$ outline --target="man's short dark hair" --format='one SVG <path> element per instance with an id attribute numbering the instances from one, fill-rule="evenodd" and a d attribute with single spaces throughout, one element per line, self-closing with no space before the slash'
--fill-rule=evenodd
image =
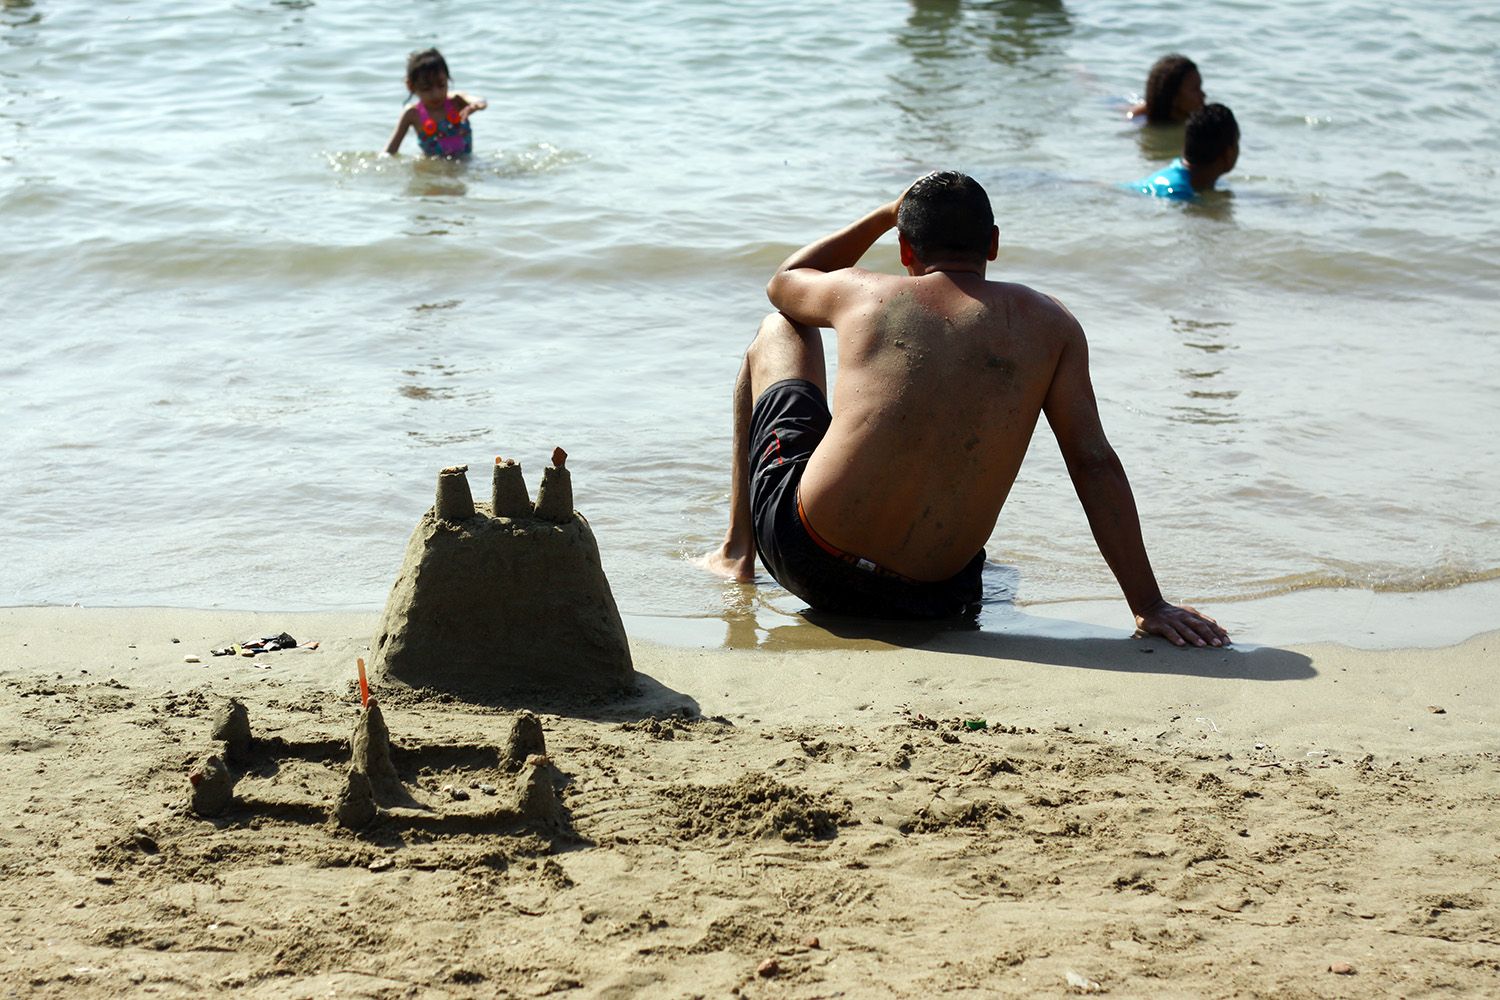
<path id="1" fill-rule="evenodd" d="M 920 178 L 907 191 L 899 207 L 897 227 L 919 259 L 925 262 L 947 258 L 988 259 L 994 220 L 991 204 L 982 186 L 970 176 L 954 171 L 937 171 Z"/>
<path id="2" fill-rule="evenodd" d="M 1148 75 L 1145 98 L 1147 120 L 1154 123 L 1172 122 L 1178 93 L 1188 73 L 1197 71 L 1196 64 L 1186 56 L 1176 53 L 1163 56 L 1154 63 Z"/>
<path id="3" fill-rule="evenodd" d="M 1184 157 L 1189 164 L 1208 165 L 1216 160 L 1237 143 L 1240 137 L 1240 131 L 1232 111 L 1224 105 L 1215 103 L 1207 105 L 1190 116 L 1187 121 L 1185 134 Z"/>
<path id="4" fill-rule="evenodd" d="M 452 79 L 445 59 L 436 48 L 430 48 L 411 53 L 407 61 L 406 78 L 409 84 L 415 91 L 435 81 L 440 73 L 443 78 Z"/>

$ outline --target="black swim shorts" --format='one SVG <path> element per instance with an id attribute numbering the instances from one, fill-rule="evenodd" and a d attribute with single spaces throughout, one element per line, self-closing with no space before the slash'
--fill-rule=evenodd
<path id="1" fill-rule="evenodd" d="M 939 618 L 960 614 L 981 601 L 983 550 L 952 579 L 936 582 L 912 581 L 859 557 L 839 550 L 813 535 L 799 510 L 798 488 L 808 460 L 832 423 L 825 395 L 813 382 L 789 378 L 769 386 L 753 404 L 750 435 L 751 507 L 759 558 L 778 583 L 816 609 L 827 612 L 877 618 Z"/>

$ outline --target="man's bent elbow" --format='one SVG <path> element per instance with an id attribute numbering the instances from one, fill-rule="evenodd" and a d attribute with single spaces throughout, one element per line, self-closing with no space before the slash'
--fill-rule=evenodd
<path id="1" fill-rule="evenodd" d="M 1082 478 L 1091 479 L 1106 475 L 1123 473 L 1123 466 L 1112 446 L 1105 442 L 1099 445 L 1076 449 L 1071 451 L 1065 455 L 1065 463 L 1070 473 L 1075 479 Z"/>

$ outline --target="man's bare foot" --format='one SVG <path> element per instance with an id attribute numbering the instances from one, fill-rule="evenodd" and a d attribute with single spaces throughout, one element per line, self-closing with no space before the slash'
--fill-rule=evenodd
<path id="1" fill-rule="evenodd" d="M 742 583 L 753 582 L 755 570 L 755 554 L 753 550 L 748 553 L 734 552 L 726 545 L 706 553 L 694 560 L 695 564 L 717 576 Z"/>

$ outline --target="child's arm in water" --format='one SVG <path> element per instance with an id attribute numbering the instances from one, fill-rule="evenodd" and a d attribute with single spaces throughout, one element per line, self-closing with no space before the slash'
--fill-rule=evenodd
<path id="1" fill-rule="evenodd" d="M 415 117 L 415 105 L 404 110 L 390 139 L 385 150 L 386 154 L 393 155 L 397 153 L 407 131 L 414 125 Z"/>
<path id="2" fill-rule="evenodd" d="M 484 98 L 475 97 L 461 93 L 454 93 L 454 99 L 459 107 L 459 119 L 464 122 L 473 113 L 483 110 L 487 107 L 487 102 Z"/>

